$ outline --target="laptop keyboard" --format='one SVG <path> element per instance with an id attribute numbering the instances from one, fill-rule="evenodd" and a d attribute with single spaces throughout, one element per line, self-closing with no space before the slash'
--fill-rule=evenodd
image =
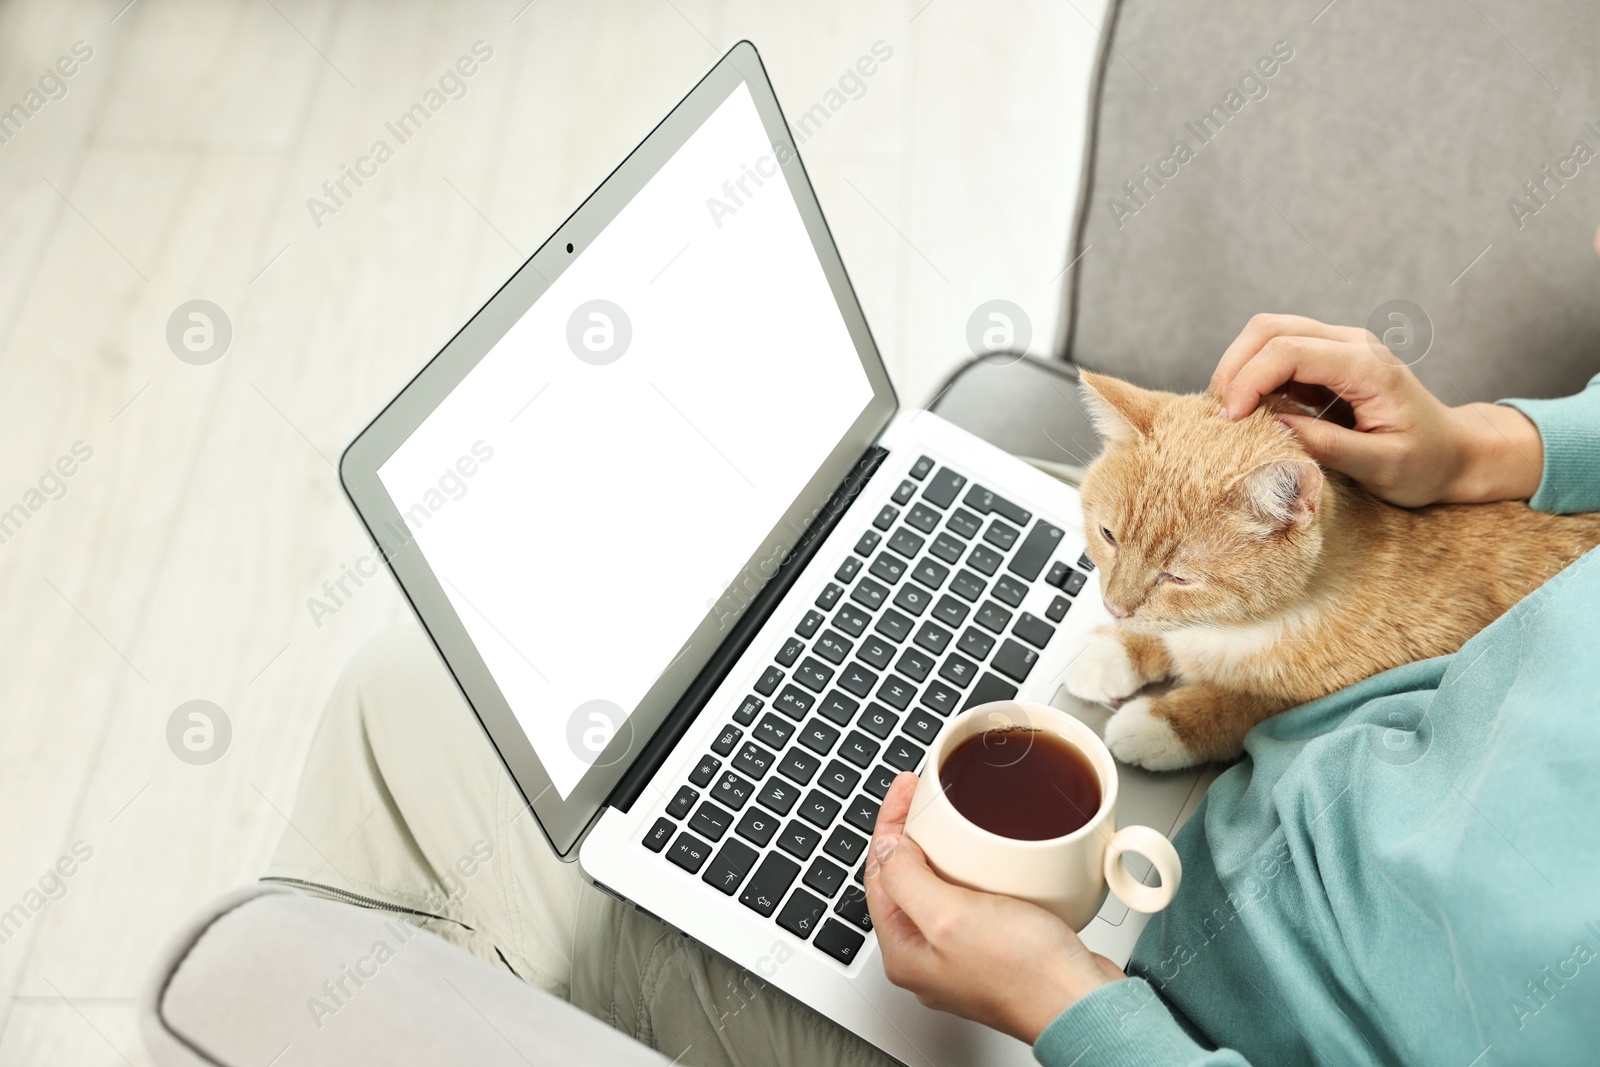
<path id="1" fill-rule="evenodd" d="M 1052 562 L 1064 531 L 924 455 L 915 462 L 792 631 L 645 836 L 642 845 L 846 966 L 855 960 L 872 928 L 863 890 L 864 857 L 881 802 L 897 772 L 919 770 L 927 747 L 953 712 L 1015 696 L 1093 569 L 1086 555 Z M 1035 583 L 1055 587 L 1043 618 L 1018 610 Z"/>

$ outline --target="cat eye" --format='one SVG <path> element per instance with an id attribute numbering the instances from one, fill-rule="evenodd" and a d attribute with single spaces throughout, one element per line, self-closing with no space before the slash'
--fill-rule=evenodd
<path id="1" fill-rule="evenodd" d="M 1167 572 L 1163 572 L 1160 576 L 1161 580 L 1180 586 L 1186 586 L 1191 584 L 1191 579 L 1183 578 Z"/>
<path id="2" fill-rule="evenodd" d="M 1113 545 L 1117 543 L 1114 537 L 1108 529 L 1102 526 L 1099 531 L 1107 542 Z"/>

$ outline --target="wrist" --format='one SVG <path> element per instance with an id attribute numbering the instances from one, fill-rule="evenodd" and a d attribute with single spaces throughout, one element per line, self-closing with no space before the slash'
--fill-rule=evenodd
<path id="1" fill-rule="evenodd" d="M 1542 443 L 1537 429 L 1529 419 L 1516 409 L 1496 404 L 1471 403 L 1449 409 L 1456 440 L 1456 468 L 1446 486 L 1440 502 L 1477 503 L 1505 500 L 1528 500 L 1537 491 L 1542 475 Z"/>
<path id="2" fill-rule="evenodd" d="M 1019 1010 L 1011 1030 L 1012 1034 L 1031 1046 L 1036 1042 L 1040 1034 L 1064 1012 L 1094 990 L 1115 980 L 1097 967 L 1092 968 L 1093 973 L 1079 973 L 1071 967 L 1058 967 L 1052 969 L 1017 1006 Z"/>

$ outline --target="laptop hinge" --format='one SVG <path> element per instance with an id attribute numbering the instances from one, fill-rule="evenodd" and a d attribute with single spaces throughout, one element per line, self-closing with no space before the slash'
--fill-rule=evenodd
<path id="1" fill-rule="evenodd" d="M 757 593 L 716 650 L 607 798 L 606 805 L 627 812 L 766 622 L 889 452 L 881 446 L 873 446 L 864 453 L 778 566 L 772 578 Z"/>

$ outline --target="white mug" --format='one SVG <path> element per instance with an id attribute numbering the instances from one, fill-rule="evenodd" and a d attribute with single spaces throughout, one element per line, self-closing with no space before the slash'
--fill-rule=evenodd
<path id="1" fill-rule="evenodd" d="M 1169 905 L 1180 884 L 1182 864 L 1166 836 L 1148 826 L 1115 827 L 1119 777 L 1111 753 L 1094 731 L 1066 712 L 1040 704 L 1016 701 L 1002 701 L 980 705 L 956 717 L 931 745 L 904 832 L 922 848 L 932 866 L 944 879 L 965 887 L 1017 897 L 1053 912 L 1079 932 L 1098 914 L 1109 889 L 1132 910 L 1151 914 Z M 948 752 L 977 733 L 1010 727 L 1047 731 L 1065 739 L 1085 757 L 1099 780 L 1101 807 L 1084 826 L 1065 836 L 1040 840 L 1012 839 L 981 828 L 957 811 L 939 783 L 939 771 Z M 1144 855 L 1160 875 L 1160 886 L 1147 886 L 1130 875 L 1122 859 L 1125 851 Z"/>

